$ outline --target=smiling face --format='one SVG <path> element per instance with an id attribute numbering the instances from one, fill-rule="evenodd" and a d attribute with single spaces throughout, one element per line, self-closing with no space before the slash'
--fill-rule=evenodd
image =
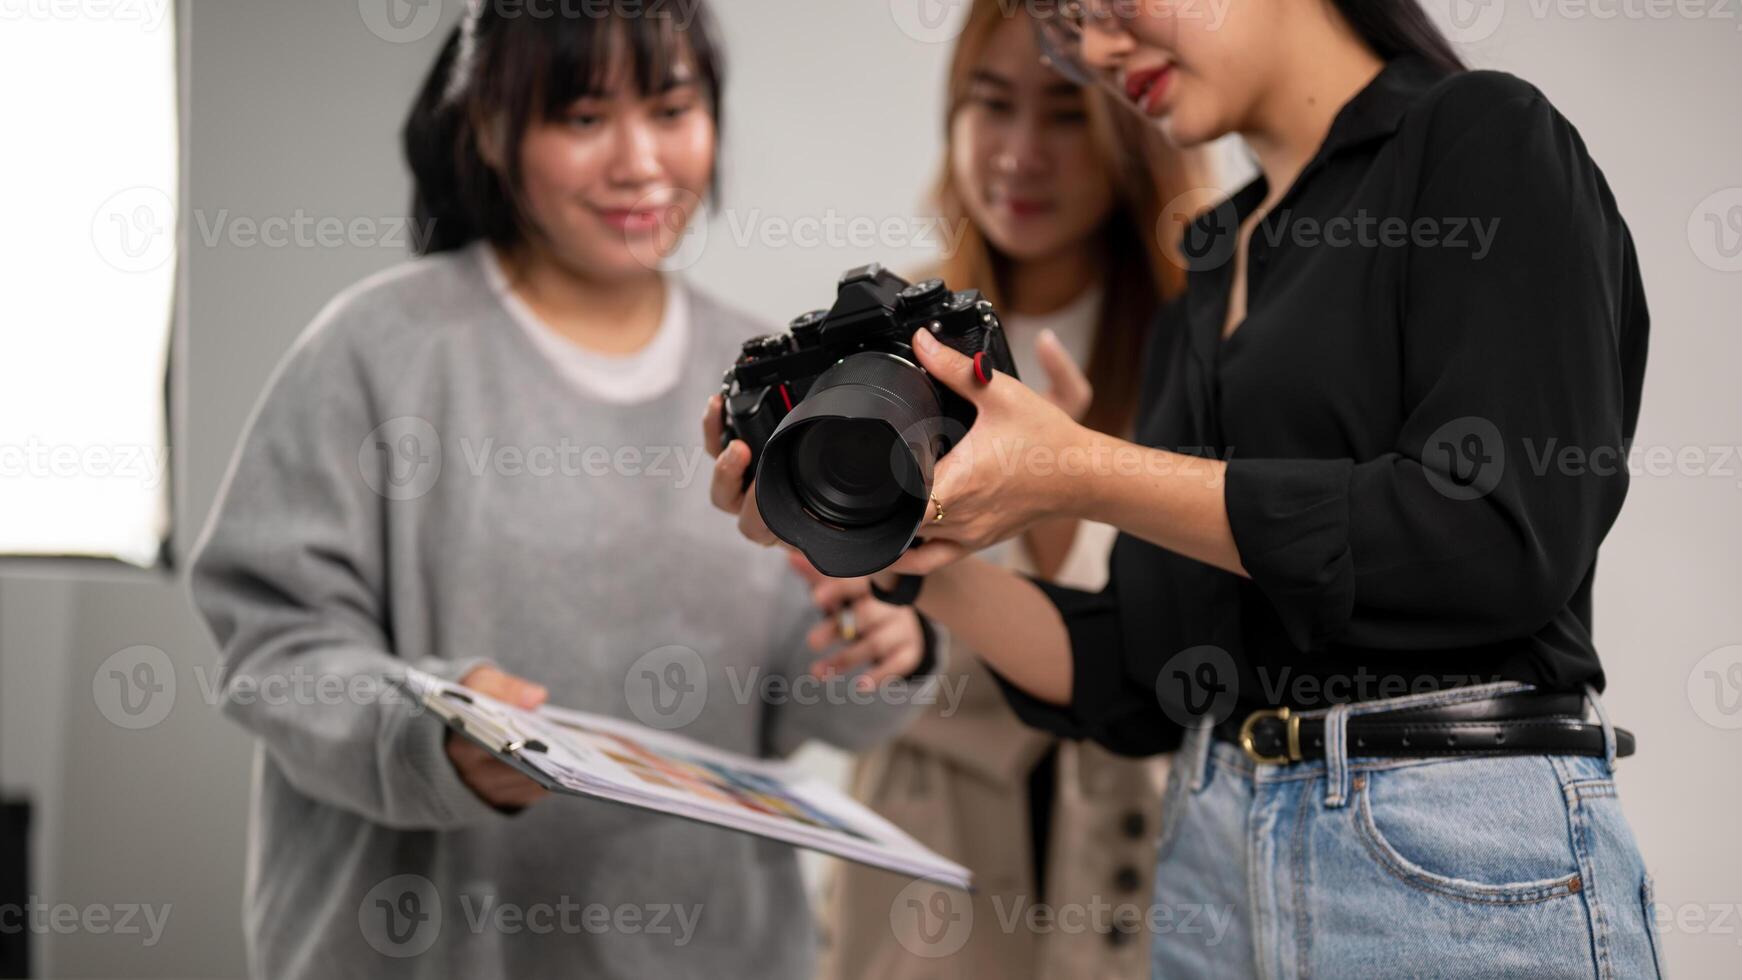
<path id="1" fill-rule="evenodd" d="M 1008 17 L 991 33 L 971 69 L 966 90 L 951 121 L 949 168 L 968 216 L 998 250 L 1019 262 L 1045 257 L 1082 244 L 1106 220 L 1115 202 L 1115 191 L 1093 140 L 1083 91 L 1042 64 L 1027 17 Z"/>
<path id="2" fill-rule="evenodd" d="M 555 118 L 531 123 L 522 139 L 520 192 L 527 217 L 542 243 L 563 265 L 597 279 L 620 279 L 645 274 L 680 244 L 682 234 L 708 190 L 715 163 L 716 131 L 708 100 L 687 58 L 676 61 L 662 92 L 640 92 L 626 58 L 618 57 L 601 76 L 605 81 L 566 106 Z"/>
<path id="3" fill-rule="evenodd" d="M 1252 119 L 1261 94 L 1286 54 L 1280 41 L 1288 32 L 1287 18 L 1304 13 L 1302 0 L 1085 0 L 1089 13 L 1082 31 L 1081 59 L 1104 74 L 1135 110 L 1156 122 L 1175 145 L 1194 146 L 1239 130 Z"/>

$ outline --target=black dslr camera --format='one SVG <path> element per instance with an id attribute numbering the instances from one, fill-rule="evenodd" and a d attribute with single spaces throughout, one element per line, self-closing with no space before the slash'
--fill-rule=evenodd
<path id="1" fill-rule="evenodd" d="M 983 381 L 999 371 L 1017 375 L 1006 337 L 992 306 L 975 291 L 952 292 L 937 278 L 913 285 L 875 263 L 848 271 L 840 278 L 834 307 L 804 314 L 790 323 L 789 332 L 750 339 L 723 381 L 725 439 L 741 438 L 750 446 L 757 507 L 771 532 L 799 549 L 821 572 L 836 577 L 861 576 L 887 568 L 908 548 L 928 514 L 933 466 L 973 425 L 974 405 L 931 378 L 920 366 L 909 344 L 916 329 L 927 328 L 944 344 L 972 358 Z"/>

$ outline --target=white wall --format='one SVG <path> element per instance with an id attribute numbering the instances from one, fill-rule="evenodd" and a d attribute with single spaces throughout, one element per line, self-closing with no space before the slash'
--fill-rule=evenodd
<path id="1" fill-rule="evenodd" d="M 249 743 L 205 702 L 213 654 L 178 585 L 141 576 L 118 581 L 53 581 L 0 579 L 0 767 L 9 785 L 31 788 L 43 806 L 39 892 L 56 902 L 173 902 L 166 938 L 151 950 L 117 936 L 45 936 L 51 976 L 230 976 L 240 973 L 239 905 Z M 703 285 L 774 321 L 827 302 L 838 271 L 871 258 L 908 268 L 925 250 L 842 241 L 813 249 L 774 243 L 811 222 L 893 219 L 904 236 L 927 229 L 922 201 L 940 149 L 939 96 L 949 33 L 917 18 L 923 4 L 947 10 L 955 0 L 715 0 L 732 50 L 725 212 L 712 218 L 691 275 Z M 1735 20 L 1543 15 L 1525 3 L 1492 7 L 1464 2 L 1474 62 L 1514 70 L 1538 83 L 1580 128 L 1609 177 L 1638 241 L 1656 325 L 1640 445 L 1706 447 L 1742 444 L 1742 398 L 1731 376 L 1742 355 L 1737 323 L 1742 275 L 1704 265 L 1687 228 L 1711 193 L 1742 186 L 1742 132 L 1735 124 L 1733 93 L 1742 90 L 1742 36 Z M 1642 753 L 1621 768 L 1624 799 L 1658 878 L 1658 896 L 1682 917 L 1665 925 L 1672 969 L 1681 977 L 1736 976 L 1742 921 L 1720 934 L 1692 918 L 1742 906 L 1742 855 L 1733 830 L 1742 799 L 1737 763 L 1742 710 L 1726 712 L 1695 668 L 1710 651 L 1741 642 L 1742 463 L 1731 461 L 1729 475 L 1641 477 L 1601 559 L 1597 628 L 1612 682 L 1607 702 L 1619 722 L 1641 732 Z M 447 0 L 439 30 L 373 33 L 376 0 L 191 0 L 190 208 L 212 222 L 294 215 L 389 218 L 403 214 L 408 190 L 394 142 L 401 115 L 459 3 Z M 184 545 L 204 517 L 244 418 L 273 364 L 322 303 L 345 284 L 401 258 L 394 248 L 266 248 L 204 243 L 194 226 L 189 271 L 189 422 L 184 444 Z M 178 682 L 173 708 L 159 725 L 133 732 L 106 721 L 92 684 L 108 657 L 142 643 L 165 651 Z"/>

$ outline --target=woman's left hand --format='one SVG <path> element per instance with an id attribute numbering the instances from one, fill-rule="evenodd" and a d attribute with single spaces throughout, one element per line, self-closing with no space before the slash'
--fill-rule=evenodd
<path id="1" fill-rule="evenodd" d="M 822 679 L 864 666 L 866 670 L 855 682 L 859 689 L 869 692 L 889 678 L 910 676 L 924 661 L 925 639 L 918 613 L 912 608 L 885 603 L 872 596 L 868 578 L 830 578 L 814 568 L 802 554 L 789 552 L 789 562 L 810 584 L 813 602 L 828 615 L 807 634 L 809 648 L 819 653 L 834 645 L 845 644 L 838 651 L 812 665 L 811 674 Z M 850 623 L 851 635 L 843 635 L 843 623 Z"/>
<path id="2" fill-rule="evenodd" d="M 922 365 L 932 376 L 974 404 L 978 415 L 967 435 L 936 464 L 926 519 L 918 534 L 926 542 L 911 550 L 888 571 L 924 575 L 983 548 L 1014 536 L 1039 520 L 1066 514 L 1073 481 L 1087 477 L 1089 457 L 1088 430 L 1076 422 L 1056 398 L 1041 394 L 1001 371 L 983 385 L 976 376 L 972 359 L 938 342 L 923 328 L 914 335 L 914 350 Z M 1086 401 L 1078 390 L 1069 392 L 1071 402 Z"/>

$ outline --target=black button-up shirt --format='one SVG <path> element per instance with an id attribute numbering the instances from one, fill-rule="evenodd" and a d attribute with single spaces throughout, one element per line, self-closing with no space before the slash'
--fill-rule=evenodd
<path id="1" fill-rule="evenodd" d="M 1249 238 L 1247 318 L 1224 340 L 1238 228 L 1268 194 L 1262 177 L 1185 230 L 1190 267 L 1186 294 L 1160 316 L 1151 339 L 1136 437 L 1142 445 L 1228 459 L 1225 501 L 1248 581 L 1124 534 L 1112 554 L 1110 586 L 1099 594 L 1042 585 L 1067 619 L 1074 652 L 1073 704 L 1058 709 L 1004 685 L 1016 709 L 1029 723 L 1136 755 L 1169 749 L 1192 718 L 1287 704 L 1298 709 L 1503 679 L 1564 691 L 1603 683 L 1591 632 L 1591 591 L 1597 547 L 1616 517 L 1628 486 L 1626 455 L 1637 417 L 1649 325 L 1634 249 L 1609 189 L 1576 131 L 1533 86 L 1501 72 L 1438 73 L 1417 58 L 1397 59 L 1340 111 L 1321 149 Z"/>

